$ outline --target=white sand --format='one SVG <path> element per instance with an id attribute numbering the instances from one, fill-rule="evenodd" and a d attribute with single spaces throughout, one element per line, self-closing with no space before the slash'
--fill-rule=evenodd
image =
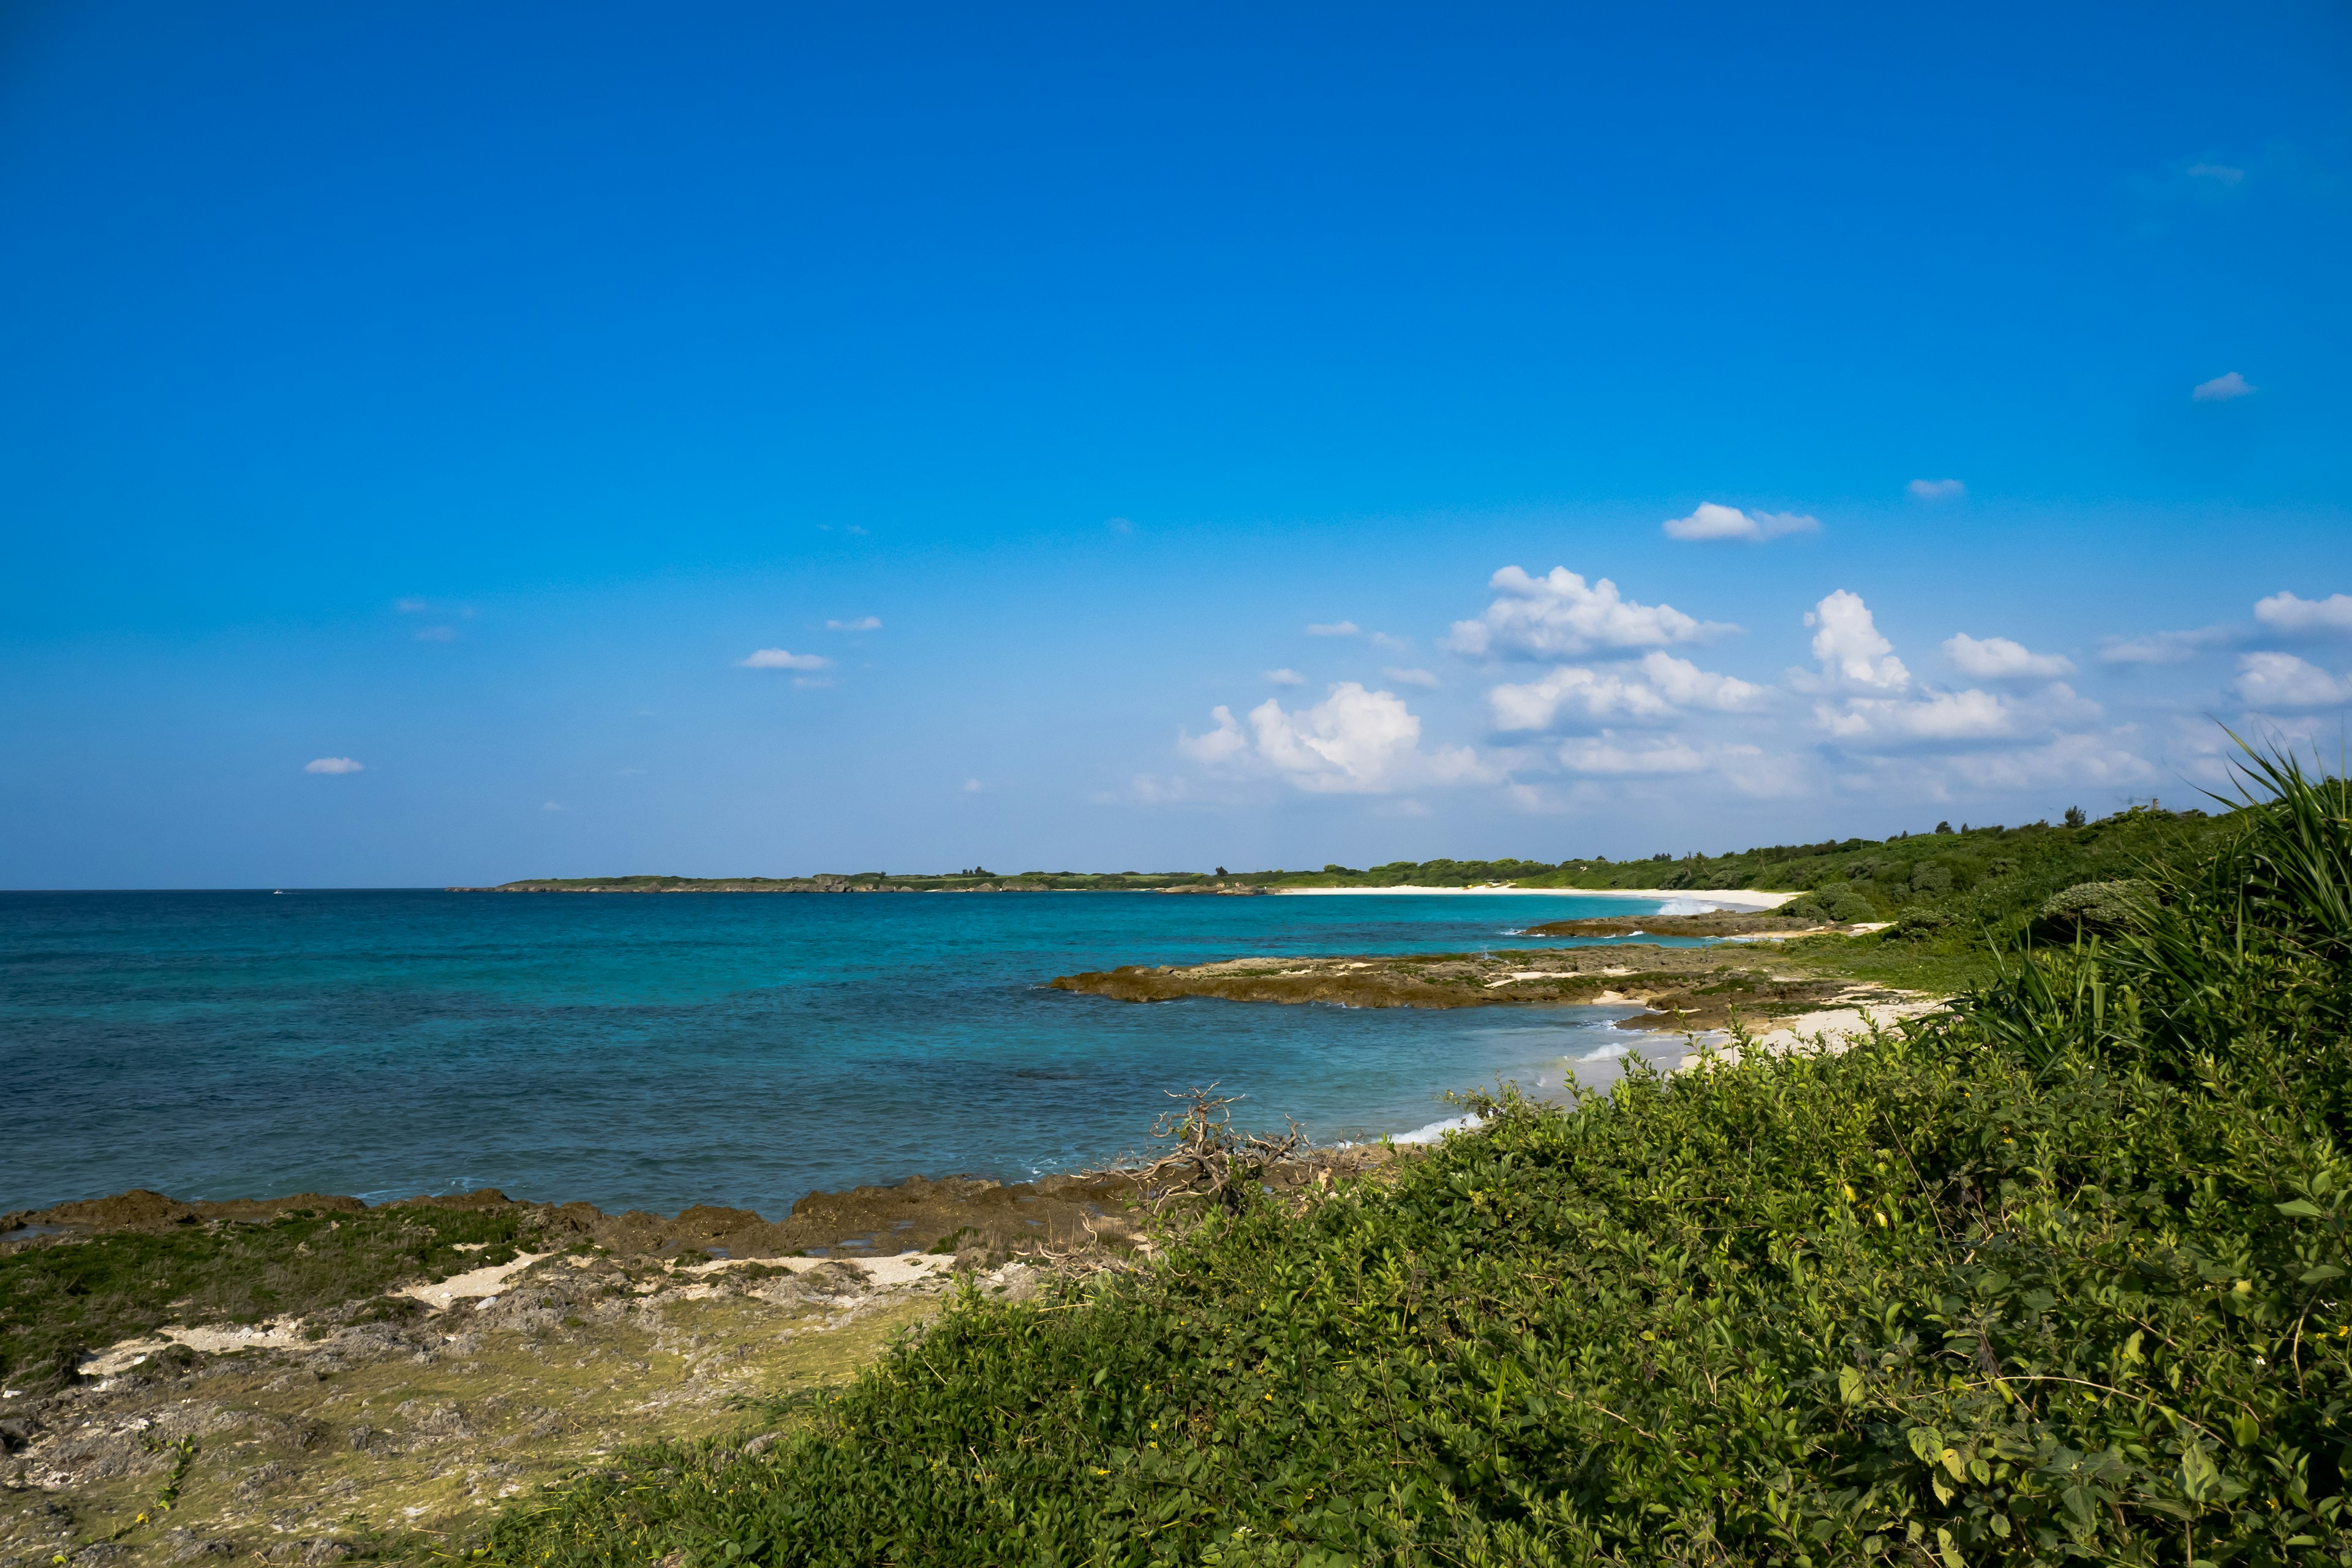
<path id="1" fill-rule="evenodd" d="M 1688 902 L 1725 910 L 1752 912 L 1771 910 L 1800 896 L 1797 892 L 1770 892 L 1748 889 L 1531 889 L 1499 884 L 1462 888 L 1408 886 L 1371 888 L 1278 888 L 1273 890 L 1281 896 L 1460 895 L 1564 898 L 1634 898 Z"/>
<path id="2" fill-rule="evenodd" d="M 459 1299 L 483 1299 L 496 1296 L 509 1279 L 555 1254 L 556 1253 L 523 1254 L 505 1265 L 489 1267 L 454 1276 L 440 1282 L 405 1287 L 391 1293 L 412 1297 L 438 1310 Z"/>
<path id="3" fill-rule="evenodd" d="M 1835 1054 L 1874 1027 L 1890 1028 L 1900 1021 L 1943 1010 L 1947 1003 L 1931 997 L 1915 995 L 1900 1001 L 1863 1003 L 1825 1008 L 1788 1018 L 1772 1029 L 1751 1037 L 1756 1048 L 1776 1054 L 1796 1050 L 1819 1049 Z M 1714 1054 L 1721 1059 L 1736 1060 L 1739 1052 L 1727 1036 L 1717 1035 Z M 1685 1056 L 1680 1064 L 1685 1069 L 1700 1064 L 1706 1053 L 1696 1052 Z"/>

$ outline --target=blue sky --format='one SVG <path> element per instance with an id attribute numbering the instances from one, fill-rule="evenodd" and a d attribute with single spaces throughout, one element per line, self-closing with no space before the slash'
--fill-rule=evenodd
<path id="1" fill-rule="evenodd" d="M 1644 854 L 2103 809 L 2214 781 L 2220 721 L 2334 748 L 2352 698 L 2352 23 L 2340 6 L 1390 8 L 897 8 L 79 5 L 0 11 L 0 886 L 430 884 L 557 873 L 1295 866 L 1437 856 Z"/>

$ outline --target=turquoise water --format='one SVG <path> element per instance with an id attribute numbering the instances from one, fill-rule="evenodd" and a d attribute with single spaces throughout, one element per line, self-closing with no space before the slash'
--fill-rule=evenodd
<path id="1" fill-rule="evenodd" d="M 667 1211 L 700 1202 L 781 1213 L 807 1191 L 958 1173 L 1016 1180 L 1112 1156 L 1139 1143 L 1169 1089 L 1217 1080 L 1263 1122 L 1295 1115 L 1318 1142 L 1412 1133 L 1452 1115 L 1441 1094 L 1512 1079 L 1539 1091 L 1612 1078 L 1629 1043 L 1670 1057 L 1680 1046 L 1605 1027 L 1621 1011 L 1590 1007 L 1430 1012 L 1184 1001 L 1142 1006 L 1045 989 L 1065 972 L 1247 955 L 1441 951 L 1548 944 L 1506 933 L 1549 919 L 1657 910 L 1655 900 L 1511 897 L 1220 898 L 1123 894 L 505 896 L 341 891 L 0 894 L 0 1211 L 144 1186 L 191 1198 L 348 1192 L 372 1200 L 492 1185 L 517 1196 Z"/>

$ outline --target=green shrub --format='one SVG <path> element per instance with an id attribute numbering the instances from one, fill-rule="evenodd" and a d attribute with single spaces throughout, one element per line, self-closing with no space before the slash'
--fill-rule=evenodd
<path id="1" fill-rule="evenodd" d="M 2064 889 L 2044 901 L 2036 911 L 2035 925 L 2042 934 L 2065 938 L 2076 933 L 2103 934 L 2119 931 L 2133 922 L 2136 911 L 2142 908 L 2154 889 L 2146 879 L 2136 879 L 2083 882 Z"/>

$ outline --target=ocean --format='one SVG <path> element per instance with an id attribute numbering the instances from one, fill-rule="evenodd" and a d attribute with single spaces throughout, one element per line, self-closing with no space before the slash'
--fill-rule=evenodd
<path id="1" fill-rule="evenodd" d="M 291 889 L 286 891 L 0 893 L 0 1211 L 148 1186 L 185 1199 L 345 1193 L 371 1201 L 493 1186 L 516 1197 L 669 1212 L 698 1203 L 751 1208 L 774 1218 L 806 1192 L 955 1173 L 1017 1182 L 1139 1148 L 1170 1091 L 1213 1082 L 1244 1097 L 1241 1119 L 1273 1127 L 1294 1116 L 1318 1142 L 1422 1134 L 1458 1114 L 1442 1095 L 1511 1080 L 1538 1094 L 1613 1079 L 1630 1048 L 1671 1062 L 1682 1042 L 1607 1027 L 1624 1008 L 1361 1009 L 1193 1000 L 1143 1005 L 1045 989 L 1061 973 L 1257 954 L 1329 954 L 1558 945 L 1510 934 L 1544 920 L 1659 910 L 1656 900 L 1512 896 L 1172 897 L 1154 894 L 542 895 Z"/>

